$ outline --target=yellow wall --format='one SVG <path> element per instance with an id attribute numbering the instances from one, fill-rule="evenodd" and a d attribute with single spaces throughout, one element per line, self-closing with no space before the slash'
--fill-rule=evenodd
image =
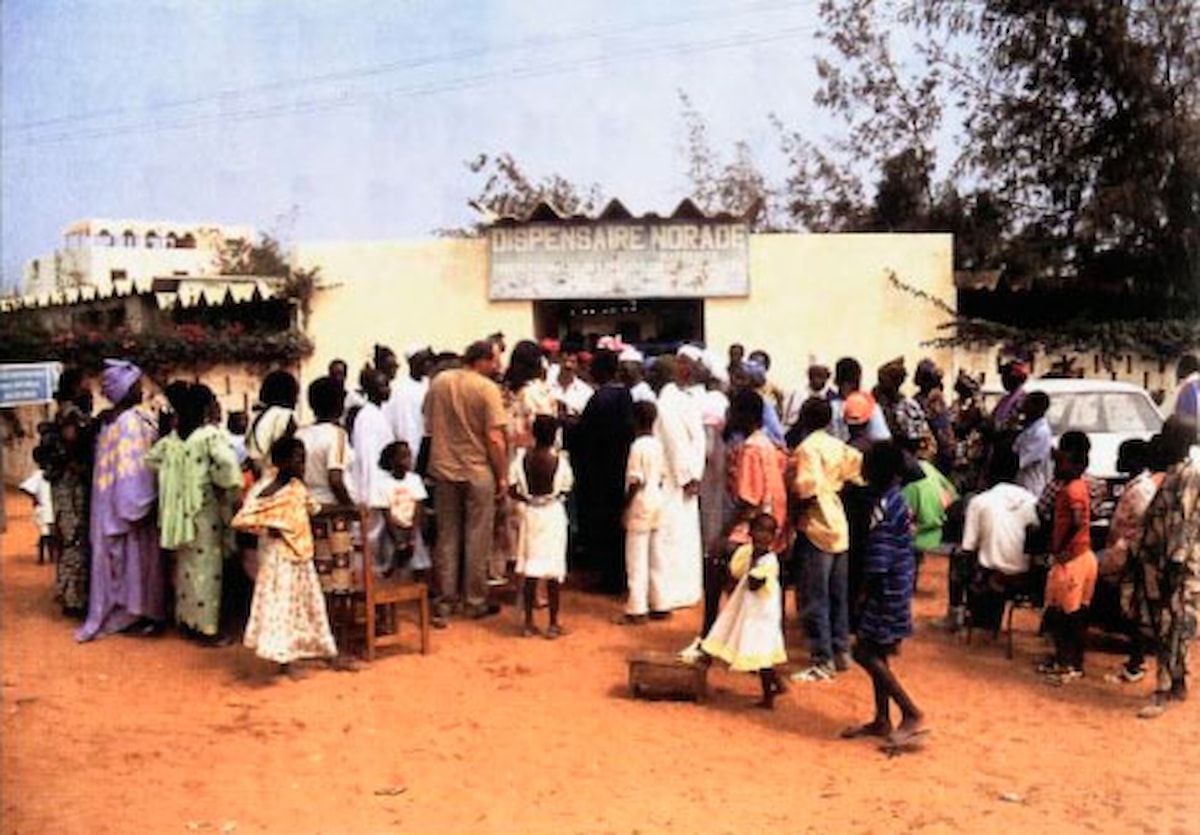
<path id="1" fill-rule="evenodd" d="M 946 318 L 932 306 L 892 288 L 885 277 L 893 269 L 902 281 L 953 302 L 952 240 L 949 234 L 892 235 L 886 234 L 826 235 L 753 235 L 750 246 L 750 297 L 705 301 L 705 337 L 723 363 L 728 344 L 740 341 L 749 349 L 763 348 L 773 356 L 772 378 L 787 388 L 801 383 L 810 351 L 832 361 L 849 354 L 863 362 L 866 383 L 873 384 L 876 365 L 904 353 L 912 369 L 924 352 L 918 344 L 936 335 L 936 326 Z M 329 361 L 339 356 L 349 361 L 353 374 L 370 355 L 374 343 L 388 344 L 401 353 L 408 344 L 430 342 L 437 348 L 460 350 L 471 340 L 501 329 L 512 342 L 533 335 L 533 314 L 530 302 L 490 303 L 487 298 L 487 254 L 484 240 L 434 240 L 413 242 L 301 244 L 294 253 L 300 267 L 320 266 L 322 278 L 334 286 L 317 292 L 308 326 L 316 351 L 302 369 L 305 382 L 323 373 Z M 936 355 L 948 372 L 954 370 L 949 351 Z"/>
<path id="2" fill-rule="evenodd" d="M 407 345 L 429 343 L 437 350 L 461 351 L 471 342 L 497 330 L 505 333 L 510 346 L 518 339 L 530 336 L 534 327 L 531 302 L 490 303 L 487 297 L 487 243 L 481 239 L 442 240 L 411 242 L 301 244 L 294 253 L 299 268 L 320 267 L 322 279 L 333 286 L 316 292 L 306 328 L 315 343 L 315 353 L 301 366 L 304 383 L 324 373 L 330 361 L 340 357 L 349 363 L 351 379 L 371 356 L 375 343 L 388 345 L 402 355 Z"/>
<path id="3" fill-rule="evenodd" d="M 903 282 L 954 304 L 951 234 L 777 234 L 750 237 L 750 297 L 733 299 L 706 300 L 706 340 L 723 362 L 728 345 L 740 341 L 748 351 L 761 347 L 772 356 L 771 378 L 787 389 L 802 383 L 810 352 L 832 365 L 841 356 L 855 356 L 864 366 L 864 386 L 873 385 L 877 366 L 901 354 L 907 358 L 910 374 L 919 358 L 932 354 L 948 372 L 952 366 L 950 352 L 931 353 L 918 344 L 935 336 L 937 325 L 947 318 L 930 304 L 893 288 L 886 278 L 890 269 Z"/>

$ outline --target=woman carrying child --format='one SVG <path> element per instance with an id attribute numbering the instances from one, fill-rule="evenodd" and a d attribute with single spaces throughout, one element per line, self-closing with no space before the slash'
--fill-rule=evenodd
<path id="1" fill-rule="evenodd" d="M 771 550 L 777 535 L 777 521 L 768 513 L 760 513 L 750 521 L 750 542 L 739 547 L 733 554 L 729 568 L 731 576 L 739 582 L 701 644 L 701 650 L 705 655 L 723 660 L 735 671 L 755 671 L 759 673 L 763 695 L 757 706 L 772 710 L 775 697 L 786 689 L 775 667 L 788 661 L 782 629 L 782 595 L 779 579 L 780 567 L 777 555 Z"/>
<path id="2" fill-rule="evenodd" d="M 538 415 L 532 424 L 534 448 L 520 450 L 509 468 L 510 496 L 523 505 L 521 542 L 516 571 L 525 578 L 523 592 L 524 615 L 523 636 L 530 637 L 538 634 L 533 618 L 537 581 L 543 578 L 547 581 L 549 609 L 549 625 L 544 637 L 554 639 L 565 633 L 558 621 L 561 583 L 565 580 L 568 524 L 564 501 L 573 486 L 573 473 L 566 453 L 555 450 L 557 420 L 547 415 Z"/>
<path id="3" fill-rule="evenodd" d="M 340 668 L 338 652 L 329 624 L 324 599 L 313 560 L 314 549 L 309 516 L 320 508 L 304 486 L 305 452 L 303 442 L 290 435 L 277 440 L 271 449 L 270 460 L 275 470 L 274 478 L 257 483 L 232 521 L 233 528 L 259 533 L 259 569 L 251 610 L 244 637 L 244 644 L 263 659 L 277 663 L 281 674 L 298 677 L 291 662 L 308 658 L 327 658 Z"/>

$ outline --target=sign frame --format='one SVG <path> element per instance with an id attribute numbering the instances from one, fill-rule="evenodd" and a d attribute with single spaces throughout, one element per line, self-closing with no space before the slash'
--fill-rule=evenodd
<path id="1" fill-rule="evenodd" d="M 644 219 L 539 221 L 491 226 L 487 231 L 489 266 L 488 296 L 491 301 L 530 301 L 588 299 L 748 297 L 750 293 L 749 268 L 750 224 L 737 219 Z"/>
<path id="2" fill-rule="evenodd" d="M 62 371 L 62 363 L 55 361 L 12 363 L 0 363 L 0 408 L 13 408 L 21 406 L 42 405 L 53 401 Z"/>

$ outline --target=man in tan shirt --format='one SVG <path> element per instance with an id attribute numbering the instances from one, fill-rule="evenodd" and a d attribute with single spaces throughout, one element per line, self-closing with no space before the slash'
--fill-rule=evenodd
<path id="1" fill-rule="evenodd" d="M 435 625 L 444 626 L 446 617 L 465 599 L 465 614 L 477 618 L 497 613 L 500 607 L 487 604 L 487 566 L 492 544 L 496 500 L 507 492 L 505 427 L 508 421 L 500 389 L 492 379 L 498 365 L 490 342 L 481 340 L 469 346 L 464 356 L 464 367 L 441 372 L 432 380 L 424 405 L 425 431 L 430 440 L 429 475 L 435 480 L 434 505 L 439 530 L 434 557 Z"/>

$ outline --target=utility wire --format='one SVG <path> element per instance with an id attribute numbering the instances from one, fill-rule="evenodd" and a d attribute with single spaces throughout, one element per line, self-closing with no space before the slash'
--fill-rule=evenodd
<path id="1" fill-rule="evenodd" d="M 5 133 L 32 131 L 53 126 L 91 121 L 104 118 L 178 109 L 216 102 L 223 102 L 230 98 L 298 89 L 324 84 L 360 80 L 475 58 L 524 51 L 530 49 L 550 49 L 575 43 L 644 31 L 691 25 L 702 22 L 755 15 L 796 7 L 796 3 L 773 0 L 738 7 L 734 9 L 613 27 L 589 29 L 558 36 L 542 36 L 493 47 L 478 47 L 365 67 L 222 90 L 198 96 L 162 102 L 149 107 L 117 107 L 32 120 L 2 127 Z"/>
<path id="2" fill-rule="evenodd" d="M 85 139 L 99 139 L 135 133 L 148 133 L 264 119 L 287 115 L 294 116 L 362 105 L 378 99 L 409 98 L 455 92 L 480 86 L 499 80 L 520 80 L 603 67 L 622 61 L 637 59 L 652 59 L 753 46 L 792 38 L 816 30 L 813 25 L 777 29 L 764 33 L 749 32 L 700 42 L 666 45 L 658 44 L 619 50 L 591 58 L 563 60 L 470 75 L 444 81 L 392 88 L 379 93 L 342 93 L 324 98 L 236 110 L 225 113 L 185 117 L 169 121 L 122 125 L 109 128 L 80 130 L 19 139 L 9 144 L 19 147 L 55 144 Z"/>

